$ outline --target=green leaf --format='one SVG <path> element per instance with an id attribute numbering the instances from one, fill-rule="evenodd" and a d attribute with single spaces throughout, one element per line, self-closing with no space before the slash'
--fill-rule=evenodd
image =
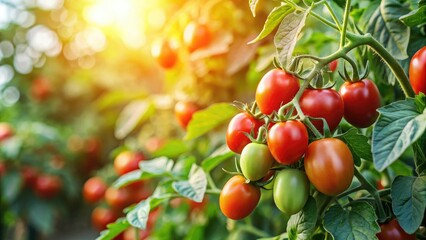
<path id="1" fill-rule="evenodd" d="M 397 0 L 383 0 L 380 5 L 380 8 L 377 9 L 371 17 L 367 27 L 367 32 L 371 33 L 373 37 L 386 47 L 387 50 L 391 53 L 393 57 L 400 60 L 408 58 L 407 51 L 410 35 L 410 29 L 402 23 L 398 18 L 409 11 Z"/>
<path id="2" fill-rule="evenodd" d="M 413 169 L 402 161 L 396 161 L 390 165 L 390 169 L 394 174 L 393 176 L 397 175 L 408 176 L 412 176 L 413 172 Z"/>
<path id="3" fill-rule="evenodd" d="M 49 234 L 53 232 L 54 222 L 55 224 L 54 211 L 53 206 L 49 204 L 49 202 L 44 201 L 38 198 L 34 198 L 27 202 L 28 206 L 28 214 L 29 224 L 33 225 L 37 230 L 46 234 Z"/>
<path id="4" fill-rule="evenodd" d="M 356 166 L 360 166 L 361 162 L 360 158 L 368 161 L 372 161 L 373 159 L 371 151 L 371 146 L 368 141 L 368 137 L 364 136 L 365 135 L 360 134 L 356 128 L 351 128 L 340 137 L 339 138 L 345 142 L 348 146 L 353 154 L 354 160 Z"/>
<path id="5" fill-rule="evenodd" d="M 414 100 L 410 98 L 405 100 L 395 102 L 389 105 L 383 107 L 377 110 L 381 113 L 373 129 L 372 144 L 372 148 L 374 164 L 377 170 L 382 171 L 400 157 L 404 151 L 416 141 L 424 132 L 426 128 L 426 114 L 420 114 L 417 110 Z"/>
<path id="6" fill-rule="evenodd" d="M 131 102 L 123 109 L 118 118 L 116 124 L 115 133 L 115 137 L 119 139 L 123 139 L 140 123 L 148 119 L 155 111 L 154 105 L 151 101 L 145 100 L 136 100 Z"/>
<path id="7" fill-rule="evenodd" d="M 203 135 L 210 131 L 216 127 L 226 122 L 231 118 L 239 112 L 235 107 L 228 103 L 218 103 L 214 104 L 207 108 L 199 111 L 194 114 L 191 121 L 189 123 L 186 136 L 183 139 L 188 140 L 194 139 Z"/>
<path id="8" fill-rule="evenodd" d="M 134 227 L 141 229 L 146 229 L 148 219 L 150 210 L 151 210 L 150 201 L 151 201 L 151 197 L 148 198 L 138 203 L 135 208 L 128 212 L 126 218 L 129 224 L 133 226 Z"/>
<path id="9" fill-rule="evenodd" d="M 183 178 L 187 178 L 191 170 L 193 165 L 197 160 L 194 156 L 185 156 L 179 159 L 178 159 L 173 168 L 172 173 L 175 176 Z"/>
<path id="10" fill-rule="evenodd" d="M 396 216 L 398 221 L 401 226 L 407 233 L 412 234 L 417 230 L 421 223 L 423 218 L 426 205 L 426 176 L 419 177 L 407 176 L 397 176 L 394 180 L 392 184 L 391 190 L 392 202 L 392 207 L 393 211 Z"/>
<path id="11" fill-rule="evenodd" d="M 407 26 L 412 27 L 419 25 L 425 24 L 426 22 L 426 5 L 423 6 L 409 13 L 400 17 L 399 19 Z"/>
<path id="12" fill-rule="evenodd" d="M 122 232 L 127 229 L 130 225 L 126 219 L 124 218 L 119 218 L 113 223 L 107 225 L 108 229 L 105 230 L 100 233 L 100 236 L 97 237 L 96 240 L 112 240 Z"/>
<path id="13" fill-rule="evenodd" d="M 426 158 L 425 153 L 426 145 L 424 141 L 423 144 L 423 150 L 420 146 L 419 143 L 415 143 L 413 146 L 414 154 L 414 159 L 416 168 L 416 172 L 419 176 L 423 176 L 426 175 Z"/>
<path id="14" fill-rule="evenodd" d="M 235 156 L 235 153 L 230 151 L 226 145 L 223 145 L 223 146 L 219 148 L 215 151 L 207 158 L 202 162 L 201 167 L 205 170 L 203 171 L 209 172 L 212 170 L 224 161 L 231 158 L 231 157 Z"/>
<path id="15" fill-rule="evenodd" d="M 249 3 L 250 9 L 254 18 L 256 15 L 256 8 L 259 0 L 249 0 Z"/>
<path id="16" fill-rule="evenodd" d="M 298 39 L 298 36 L 302 29 L 305 24 L 306 17 L 310 11 L 310 8 L 303 13 L 299 13 L 293 12 L 284 17 L 280 25 L 274 38 L 274 43 L 276 47 L 279 62 L 281 63 L 283 67 L 289 63 L 291 58 Z"/>
<path id="17" fill-rule="evenodd" d="M 171 171 L 174 163 L 173 160 L 169 159 L 166 157 L 160 157 L 152 160 L 148 160 L 142 161 L 139 164 L 139 168 L 144 172 L 146 172 L 155 175 L 160 175 Z"/>
<path id="18" fill-rule="evenodd" d="M 177 139 L 173 139 L 168 141 L 163 145 L 163 146 L 156 151 L 152 153 L 152 156 L 157 157 L 163 156 L 171 158 L 174 158 L 188 151 L 188 149 L 187 145 L 184 141 Z"/>
<path id="19" fill-rule="evenodd" d="M 142 170 L 135 170 L 130 172 L 129 172 L 121 176 L 114 182 L 112 186 L 115 188 L 120 188 L 130 184 L 138 181 L 141 180 L 142 174 L 143 173 Z"/>
<path id="20" fill-rule="evenodd" d="M 289 240 L 306 240 L 311 239 L 311 235 L 314 233 L 316 225 L 317 217 L 317 209 L 315 199 L 310 196 L 302 211 L 296 214 L 291 216 L 287 224 L 287 231 Z"/>
<path id="21" fill-rule="evenodd" d="M 112 108 L 135 99 L 138 99 L 143 98 L 147 96 L 147 93 L 142 92 L 139 90 L 135 92 L 123 91 L 113 91 L 111 92 L 109 91 L 98 98 L 94 103 L 96 108 L 100 111 L 101 111 L 107 108 Z"/>
<path id="22" fill-rule="evenodd" d="M 380 227 L 377 223 L 377 217 L 374 208 L 369 204 L 365 202 L 353 202 L 350 209 L 344 209 L 339 205 L 335 205 L 331 207 L 326 211 L 324 219 L 324 227 L 326 231 L 333 235 L 335 240 L 368 240 L 377 239 L 376 234 L 380 231 Z"/>
<path id="23" fill-rule="evenodd" d="M 202 202 L 207 186 L 207 178 L 205 173 L 202 168 L 198 166 L 195 164 L 193 164 L 190 172 L 188 181 L 179 181 L 173 182 L 172 186 L 175 191 L 181 195 L 190 199 L 196 202 Z"/>
<path id="24" fill-rule="evenodd" d="M 293 11 L 292 7 L 288 5 L 282 5 L 278 7 L 276 7 L 270 12 L 264 25 L 262 30 L 257 37 L 248 43 L 249 44 L 254 43 L 264 38 L 272 32 L 278 25 L 282 20 L 282 19 Z"/>
<path id="25" fill-rule="evenodd" d="M 22 182 L 22 178 L 20 172 L 16 171 L 8 171 L 5 176 L 3 176 L 0 182 L 0 187 L 2 197 L 0 199 L 4 199 L 5 200 L 9 203 L 13 203 L 16 198 L 21 190 Z"/>

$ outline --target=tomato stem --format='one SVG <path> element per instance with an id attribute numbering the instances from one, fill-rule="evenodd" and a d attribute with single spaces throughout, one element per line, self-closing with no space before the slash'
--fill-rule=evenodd
<path id="1" fill-rule="evenodd" d="M 340 46 L 339 48 L 343 48 L 344 44 L 345 46 L 346 38 L 347 26 L 350 13 L 351 4 L 351 0 L 347 0 L 346 3 L 345 7 L 343 23 L 343 27 L 341 31 Z"/>
<path id="2" fill-rule="evenodd" d="M 210 186 L 212 191 L 214 191 L 219 190 L 214 181 L 212 177 L 211 176 L 210 172 L 206 172 L 206 176 L 208 183 Z"/>
<path id="3" fill-rule="evenodd" d="M 323 1 L 324 4 L 328 10 L 332 18 L 336 25 L 340 32 L 342 26 L 341 25 L 334 11 L 328 2 L 329 1 Z"/>
<path id="4" fill-rule="evenodd" d="M 358 186 L 353 188 L 349 189 L 342 193 L 337 196 L 338 199 L 342 198 L 353 193 L 358 191 L 364 189 L 364 187 L 362 184 Z"/>
<path id="5" fill-rule="evenodd" d="M 257 228 L 250 224 L 242 224 L 238 226 L 238 230 L 239 229 L 243 231 L 247 232 L 262 238 L 266 238 L 269 237 L 269 234 Z"/>

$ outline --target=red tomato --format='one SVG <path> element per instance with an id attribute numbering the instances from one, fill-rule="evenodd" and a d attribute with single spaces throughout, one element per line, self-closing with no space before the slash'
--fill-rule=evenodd
<path id="1" fill-rule="evenodd" d="M 312 117 L 319 118 L 324 118 L 328 125 L 331 132 L 332 132 L 336 129 L 342 118 L 344 113 L 344 104 L 342 99 L 338 92 L 332 89 L 306 89 L 302 95 L 300 99 L 300 105 L 301 109 L 305 115 Z M 311 120 L 314 126 L 321 132 L 323 132 L 323 120 Z"/>
<path id="2" fill-rule="evenodd" d="M 257 137 L 258 129 L 263 125 L 263 121 L 255 119 L 251 114 L 244 112 L 236 115 L 232 118 L 228 126 L 226 136 L 226 141 L 229 149 L 236 153 L 241 153 L 244 147 L 251 142 L 249 138 L 245 135 L 245 133 L 249 134 L 253 131 L 255 139 Z"/>
<path id="3" fill-rule="evenodd" d="M 412 58 L 410 62 L 409 71 L 409 77 L 411 85 L 415 93 L 417 94 L 420 92 L 422 92 L 426 94 L 426 46 L 424 46 L 415 53 Z"/>
<path id="4" fill-rule="evenodd" d="M 333 60 L 333 61 L 329 63 L 329 68 L 331 72 L 334 72 L 336 69 L 338 65 L 338 60 L 336 59 L 337 60 Z"/>
<path id="5" fill-rule="evenodd" d="M 393 219 L 389 222 L 380 224 L 381 232 L 376 235 L 377 236 L 379 240 L 414 240 L 416 239 L 415 234 L 409 234 L 405 232 L 399 224 L 397 220 L 398 219 Z"/>
<path id="6" fill-rule="evenodd" d="M 183 39 L 185 44 L 188 48 L 189 51 L 192 52 L 198 49 L 205 47 L 209 45 L 211 40 L 211 35 L 209 27 L 207 25 L 194 22 L 191 22 L 185 27 Z"/>
<path id="7" fill-rule="evenodd" d="M 177 48 L 171 41 L 167 40 L 161 40 L 163 41 L 156 42 L 152 47 L 151 51 L 152 55 L 163 68 L 169 69 L 174 67 L 178 59 Z"/>
<path id="8" fill-rule="evenodd" d="M 194 113 L 200 110 L 200 107 L 196 104 L 192 102 L 184 101 L 180 101 L 176 103 L 174 111 L 175 112 L 175 116 L 178 122 L 183 129 L 186 129 Z"/>
<path id="9" fill-rule="evenodd" d="M 14 131 L 12 126 L 9 123 L 3 122 L 1 123 L 0 124 L 0 142 L 1 142 L 13 136 L 14 135 Z"/>
<path id="10" fill-rule="evenodd" d="M 142 240 L 146 239 L 149 237 L 150 233 L 150 231 L 146 230 L 138 229 L 133 227 L 129 227 L 131 228 L 126 229 L 123 234 L 123 240 L 134 240 L 138 240 L 138 239 L 136 239 L 136 231 L 138 231 L 138 232 L 139 240 Z"/>
<path id="11" fill-rule="evenodd" d="M 190 207 L 190 211 L 193 212 L 202 212 L 205 208 L 209 201 L 208 197 L 205 196 L 202 201 L 203 202 L 196 202 L 192 200 L 185 198 L 188 203 Z"/>
<path id="12" fill-rule="evenodd" d="M 139 162 L 145 159 L 144 155 L 141 153 L 134 152 L 130 151 L 124 151 L 119 154 L 116 157 L 114 161 L 114 168 L 116 172 L 120 176 L 132 171 L 139 169 Z"/>
<path id="13" fill-rule="evenodd" d="M 36 168 L 29 166 L 23 166 L 21 170 L 22 175 L 24 184 L 25 186 L 30 187 L 34 186 L 38 175 L 38 171 Z"/>
<path id="14" fill-rule="evenodd" d="M 275 159 L 279 163 L 287 165 L 292 164 L 298 161 L 305 153 L 307 149 L 308 145 L 309 138 L 307 130 L 303 123 L 299 121 L 295 120 L 289 120 L 289 121 L 278 123 L 273 126 L 268 133 L 267 140 L 268 146 L 272 155 Z"/>
<path id="15" fill-rule="evenodd" d="M 268 115 L 274 112 L 274 111 L 278 111 L 281 106 L 291 101 L 294 97 L 298 91 L 300 86 L 299 82 L 296 77 L 282 70 L 278 69 L 273 69 L 267 73 L 263 76 L 258 85 L 256 91 L 256 101 L 259 108 L 261 112 Z"/>
<path id="16" fill-rule="evenodd" d="M 46 78 L 42 77 L 38 77 L 32 81 L 31 90 L 31 94 L 33 98 L 37 101 L 43 101 L 47 99 L 51 94 L 52 90 L 51 88 L 52 88 L 50 83 Z"/>
<path id="17" fill-rule="evenodd" d="M 306 173 L 311 183 L 315 186 L 317 190 L 327 195 L 334 196 L 339 194 L 346 190 L 351 184 L 354 174 L 354 164 L 352 155 L 346 144 L 342 141 L 336 138 L 325 138 L 313 142 L 309 145 L 305 155 L 304 164 Z"/>
<path id="18" fill-rule="evenodd" d="M 105 195 L 105 199 L 109 206 L 110 206 L 115 209 L 120 210 L 121 210 L 133 203 L 133 193 L 127 188 L 114 188 L 110 187 L 106 190 Z"/>
<path id="19" fill-rule="evenodd" d="M 6 173 L 7 169 L 6 164 L 5 163 L 0 161 L 0 177 L 1 177 Z"/>
<path id="20" fill-rule="evenodd" d="M 147 152 L 149 153 L 153 153 L 160 149 L 160 148 L 164 146 L 164 144 L 168 141 L 164 138 L 158 137 L 152 137 L 148 139 L 147 140 L 144 145 Z"/>
<path id="21" fill-rule="evenodd" d="M 42 198 L 51 198 L 55 196 L 59 193 L 62 188 L 62 181 L 60 177 L 53 175 L 44 174 L 42 175 L 37 176 L 36 180 L 34 184 L 34 190 L 37 195 Z"/>
<path id="22" fill-rule="evenodd" d="M 363 80 L 351 83 L 352 82 L 345 82 L 341 87 L 339 91 L 343 100 L 344 104 L 344 117 L 348 122 L 354 126 L 359 128 L 363 128 L 371 126 L 376 120 L 379 114 L 377 110 L 380 106 L 380 94 L 378 89 L 372 80 L 364 79 Z"/>
<path id="23" fill-rule="evenodd" d="M 111 223 L 116 221 L 119 217 L 119 214 L 113 210 L 108 208 L 97 206 L 92 212 L 92 213 L 91 217 L 93 226 L 99 231 L 101 231 L 107 228 L 107 225 Z"/>
<path id="24" fill-rule="evenodd" d="M 260 189 L 257 187 L 250 184 L 246 183 L 246 179 L 240 175 L 235 175 L 225 184 L 220 194 L 219 201 L 220 208 L 223 214 L 229 218 L 237 220 L 247 217 L 256 207 L 259 201 L 260 197 Z"/>
<path id="25" fill-rule="evenodd" d="M 99 177 L 92 177 L 86 181 L 83 187 L 83 196 L 87 203 L 94 203 L 100 201 L 104 196 L 107 186 L 105 182 Z"/>

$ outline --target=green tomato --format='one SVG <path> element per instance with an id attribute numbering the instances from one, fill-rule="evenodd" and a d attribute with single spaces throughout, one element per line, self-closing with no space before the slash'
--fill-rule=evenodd
<path id="1" fill-rule="evenodd" d="M 272 166 L 274 162 L 274 159 L 271 154 L 269 150 L 267 145 L 258 143 L 250 143 L 245 146 L 241 153 L 240 162 L 241 169 L 244 176 L 248 179 L 252 181 L 256 181 L 264 177 Z"/>
<path id="2" fill-rule="evenodd" d="M 307 201 L 309 194 L 309 181 L 305 173 L 299 170 L 295 169 L 284 169 L 279 172 L 276 176 L 274 184 L 273 193 L 274 201 L 276 206 L 283 212 L 290 215 L 294 214 L 302 210 Z"/>

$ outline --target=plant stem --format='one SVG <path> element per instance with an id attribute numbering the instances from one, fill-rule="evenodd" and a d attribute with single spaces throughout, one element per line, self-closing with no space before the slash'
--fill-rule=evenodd
<path id="1" fill-rule="evenodd" d="M 211 176 L 210 172 L 207 172 L 206 175 L 208 183 L 210 186 L 212 191 L 219 191 L 220 193 L 220 189 L 218 189 L 214 181 Z"/>
<path id="2" fill-rule="evenodd" d="M 380 197 L 379 193 L 375 187 L 370 184 L 358 170 L 358 169 L 354 168 L 354 173 L 358 180 L 360 181 L 361 185 L 366 190 L 372 195 L 376 202 L 378 207 L 379 216 L 379 220 L 383 220 L 386 218 L 386 214 L 382 203 Z"/>
<path id="3" fill-rule="evenodd" d="M 327 8 L 330 13 L 331 16 L 337 26 L 339 30 L 341 29 L 341 25 L 337 18 L 337 17 L 334 11 L 330 5 L 327 1 L 324 1 L 324 4 Z"/>
<path id="4" fill-rule="evenodd" d="M 252 225 L 245 224 L 243 225 L 239 225 L 239 229 L 252 234 L 262 238 L 266 238 L 269 237 L 269 234 L 257 228 Z"/>
<path id="5" fill-rule="evenodd" d="M 359 185 L 359 186 L 353 188 L 345 191 L 345 192 L 342 193 L 337 196 L 337 199 L 339 199 L 346 196 L 358 191 L 364 189 L 363 185 Z"/>
<path id="6" fill-rule="evenodd" d="M 219 195 L 221 191 L 218 189 L 208 189 L 207 188 L 206 193 L 210 194 Z"/>
<path id="7" fill-rule="evenodd" d="M 340 45 L 340 49 L 341 48 L 345 45 L 346 37 L 347 26 L 350 12 L 351 4 L 351 0 L 347 0 L 346 3 L 345 7 L 343 23 L 343 27 L 341 31 Z"/>

